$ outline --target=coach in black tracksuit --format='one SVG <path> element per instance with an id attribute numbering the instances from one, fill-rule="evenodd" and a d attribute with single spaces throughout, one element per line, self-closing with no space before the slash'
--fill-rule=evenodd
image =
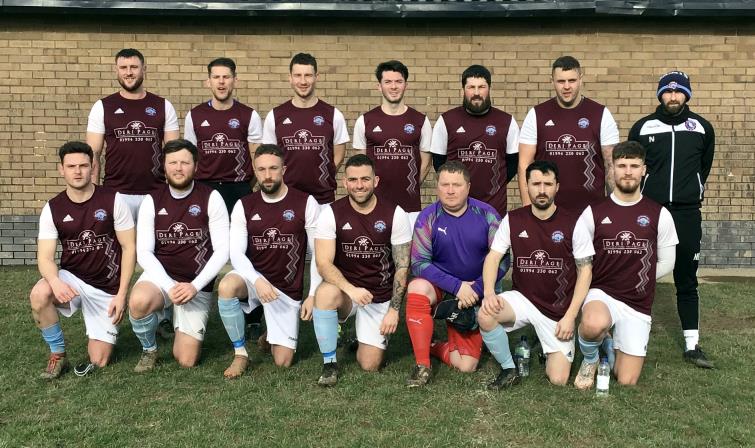
<path id="1" fill-rule="evenodd" d="M 654 113 L 639 120 L 630 130 L 629 140 L 640 142 L 647 150 L 647 172 L 643 184 L 643 194 L 665 206 L 672 213 L 680 243 L 676 247 L 676 261 L 673 274 L 677 293 L 677 305 L 685 341 L 684 359 L 700 367 L 713 368 L 699 347 L 699 300 L 696 275 L 699 261 L 700 243 L 702 235 L 700 209 L 704 194 L 705 184 L 711 169 L 714 153 L 715 139 L 714 130 L 708 121 L 689 110 L 687 103 L 691 97 L 689 77 L 683 72 L 673 71 L 661 76 L 656 95 L 661 103 Z"/>

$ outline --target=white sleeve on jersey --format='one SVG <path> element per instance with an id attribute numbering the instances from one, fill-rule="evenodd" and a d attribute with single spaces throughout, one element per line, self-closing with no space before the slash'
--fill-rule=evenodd
<path id="1" fill-rule="evenodd" d="M 247 132 L 247 141 L 255 144 L 263 142 L 263 127 L 261 118 L 257 111 L 253 109 Z"/>
<path id="2" fill-rule="evenodd" d="M 256 271 L 251 261 L 246 255 L 248 240 L 248 236 L 246 216 L 242 202 L 239 199 L 234 206 L 231 216 L 230 231 L 230 259 L 234 270 L 238 272 L 251 283 L 254 284 L 262 275 Z"/>
<path id="3" fill-rule="evenodd" d="M 444 122 L 443 115 L 439 116 L 433 129 L 430 148 L 430 152 L 440 155 L 446 155 L 447 153 L 448 135 L 446 127 Z"/>
<path id="4" fill-rule="evenodd" d="M 172 104 L 165 98 L 165 120 L 164 131 L 178 131 L 179 127 L 178 118 L 175 110 Z"/>
<path id="5" fill-rule="evenodd" d="M 366 140 L 365 130 L 364 115 L 360 115 L 355 123 L 353 134 L 352 143 L 352 148 L 359 150 L 366 150 L 367 145 Z"/>
<path id="6" fill-rule="evenodd" d="M 338 145 L 346 143 L 349 141 L 349 137 L 347 128 L 346 121 L 342 113 L 336 108 L 334 108 L 334 114 L 333 123 L 334 131 L 333 144 Z"/>
<path id="7" fill-rule="evenodd" d="M 522 144 L 533 145 L 537 145 L 537 121 L 535 109 L 531 108 L 528 112 L 522 125 L 521 130 L 519 134 L 519 143 Z"/>
<path id="8" fill-rule="evenodd" d="M 48 202 L 44 206 L 40 215 L 38 234 L 38 240 L 48 240 L 46 239 L 54 240 L 58 239 L 59 235 L 57 229 L 54 224 L 53 218 L 51 213 L 51 209 Z"/>
<path id="9" fill-rule="evenodd" d="M 130 209 L 119 192 L 115 194 L 113 214 L 114 226 L 114 231 L 122 231 L 132 229 L 135 225 Z"/>
<path id="10" fill-rule="evenodd" d="M 595 255 L 595 252 L 593 243 L 593 239 L 588 228 L 586 228 L 581 215 L 575 225 L 572 236 L 572 252 L 574 260 L 589 257 Z M 592 224 L 592 214 L 590 211 L 590 221 Z"/>
<path id="11" fill-rule="evenodd" d="M 195 145 L 197 145 L 197 138 L 194 130 L 193 121 L 190 110 L 185 117 L 184 134 L 184 139 L 191 141 Z"/>
<path id="12" fill-rule="evenodd" d="M 675 263 L 676 250 L 675 246 L 657 247 L 656 275 L 655 279 L 659 279 L 667 275 L 673 271 Z"/>
<path id="13" fill-rule="evenodd" d="M 315 246 L 314 242 L 316 229 L 320 213 L 321 207 L 314 197 L 310 195 L 307 200 L 305 215 L 305 228 L 307 235 L 307 239 L 308 245 L 312 254 L 310 265 L 310 281 L 309 296 L 313 296 L 317 288 L 322 283 L 322 278 L 317 270 L 315 254 Z"/>
<path id="14" fill-rule="evenodd" d="M 422 152 L 431 152 L 431 146 L 433 130 L 429 119 L 426 115 L 421 131 L 421 136 L 419 150 Z"/>
<path id="15" fill-rule="evenodd" d="M 208 202 L 208 214 L 209 222 L 208 224 L 213 253 L 203 268 L 191 283 L 199 291 L 212 282 L 229 259 L 229 219 L 227 209 L 224 201 L 218 190 L 213 190 L 210 195 Z"/>
<path id="16" fill-rule="evenodd" d="M 332 240 L 336 240 L 336 226 L 334 214 L 330 205 L 328 205 L 321 208 L 314 234 L 314 238 L 319 239 Z"/>
<path id="17" fill-rule="evenodd" d="M 106 130 L 104 122 L 104 107 L 102 101 L 98 100 L 99 101 L 95 102 L 91 109 L 88 117 L 87 132 L 90 132 L 100 134 L 106 134 Z"/>
<path id="18" fill-rule="evenodd" d="M 142 268 L 157 284 L 163 291 L 169 291 L 176 283 L 167 273 L 162 265 L 154 254 L 155 247 L 154 214 L 154 203 L 151 195 L 146 195 L 139 208 L 137 223 L 137 237 L 136 241 L 137 257 L 137 262 Z"/>
<path id="19" fill-rule="evenodd" d="M 610 146 L 618 144 L 621 141 L 617 124 L 608 108 L 604 107 L 601 121 L 600 142 L 600 146 Z"/>
<path id="20" fill-rule="evenodd" d="M 413 230 L 409 216 L 400 206 L 396 206 L 394 212 L 391 239 L 391 245 L 400 245 L 412 242 Z"/>
<path id="21" fill-rule="evenodd" d="M 659 216 L 657 243 L 658 248 L 678 245 L 679 242 L 673 218 L 668 210 L 664 207 L 663 207 Z"/>
<path id="22" fill-rule="evenodd" d="M 575 233 L 580 232 L 586 232 L 586 236 L 581 236 L 578 238 L 586 237 L 589 241 L 594 242 L 595 228 L 591 206 L 587 206 L 580 216 L 575 227 Z"/>
<path id="23" fill-rule="evenodd" d="M 509 215 L 507 214 L 502 220 L 500 225 L 496 232 L 492 243 L 490 248 L 495 251 L 501 254 L 505 254 L 511 246 L 510 229 Z"/>
<path id="24" fill-rule="evenodd" d="M 277 144 L 277 139 L 275 129 L 275 123 L 274 112 L 272 109 L 266 116 L 263 127 L 263 131 L 262 144 Z"/>
<path id="25" fill-rule="evenodd" d="M 516 120 L 512 117 L 510 125 L 507 136 L 507 145 L 506 154 L 515 154 L 519 152 L 518 146 L 519 134 L 519 128 Z"/>

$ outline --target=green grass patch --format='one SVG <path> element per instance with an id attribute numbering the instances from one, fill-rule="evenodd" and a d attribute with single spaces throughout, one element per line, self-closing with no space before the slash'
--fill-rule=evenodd
<path id="1" fill-rule="evenodd" d="M 141 350 L 127 320 L 123 322 L 113 364 L 90 377 L 78 378 L 70 372 L 58 381 L 46 382 L 37 378 L 47 359 L 47 348 L 32 321 L 27 294 L 39 276 L 34 268 L 12 268 L 0 273 L 0 327 L 3 335 L 0 374 L 0 447 L 205 446 L 328 446 L 339 447 L 366 446 L 423 446 L 569 447 L 574 446 L 637 447 L 755 446 L 755 354 L 749 345 L 755 335 L 755 303 L 751 299 L 751 283 L 739 282 L 701 285 L 702 309 L 702 343 L 719 369 L 706 372 L 682 362 L 682 342 L 672 285 L 658 285 L 648 357 L 638 387 L 611 386 L 611 396 L 604 400 L 570 387 L 549 386 L 541 366 L 533 360 L 531 376 L 520 386 L 502 393 L 487 392 L 484 385 L 498 373 L 494 360 L 486 355 L 475 374 L 462 374 L 436 364 L 431 385 L 421 390 L 407 390 L 403 384 L 414 362 L 404 324 L 389 345 L 387 366 L 379 373 L 361 373 L 352 354 L 339 350 L 342 377 L 336 389 L 319 389 L 315 384 L 322 366 L 311 323 L 301 325 L 300 346 L 295 365 L 289 369 L 275 368 L 270 357 L 252 349 L 253 364 L 247 375 L 236 381 L 223 380 L 222 374 L 233 354 L 216 310 L 212 313 L 201 364 L 195 369 L 180 369 L 170 356 L 170 345 L 160 345 L 162 364 L 149 375 L 132 374 Z M 86 342 L 81 315 L 62 320 L 70 359 L 75 362 L 86 358 Z M 572 371 L 572 380 L 580 360 L 579 354 Z"/>

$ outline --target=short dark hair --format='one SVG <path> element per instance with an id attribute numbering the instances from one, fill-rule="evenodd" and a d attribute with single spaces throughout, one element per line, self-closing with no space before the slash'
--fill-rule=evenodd
<path id="1" fill-rule="evenodd" d="M 197 163 L 199 158 L 199 153 L 197 148 L 191 141 L 184 139 L 178 139 L 169 141 L 164 145 L 163 150 L 163 155 L 177 152 L 184 149 L 188 150 L 192 155 L 194 162 Z"/>
<path id="2" fill-rule="evenodd" d="M 383 71 L 391 71 L 401 73 L 404 79 L 404 81 L 408 81 L 409 77 L 409 73 L 408 69 L 404 64 L 397 60 L 389 60 L 391 61 L 382 62 L 377 66 L 375 74 L 378 81 L 382 81 Z"/>
<path id="3" fill-rule="evenodd" d="M 79 141 L 70 141 L 60 146 L 58 153 L 60 160 L 62 165 L 65 155 L 70 154 L 79 153 L 86 154 L 92 163 L 94 157 L 92 148 L 87 143 Z"/>
<path id="4" fill-rule="evenodd" d="M 634 141 L 625 141 L 614 146 L 612 154 L 612 160 L 615 161 L 622 158 L 629 159 L 640 159 L 644 162 L 646 158 L 646 149 L 641 143 Z"/>
<path id="5" fill-rule="evenodd" d="M 542 172 L 543 174 L 552 173 L 554 174 L 556 182 L 559 182 L 559 173 L 557 164 L 555 162 L 548 160 L 536 160 L 529 165 L 526 169 L 526 180 L 529 181 L 531 172 L 536 170 Z"/>
<path id="6" fill-rule="evenodd" d="M 492 86 L 491 79 L 491 74 L 489 70 L 485 67 L 481 65 L 471 65 L 462 73 L 461 78 L 461 83 L 462 87 L 466 87 L 466 82 L 468 78 L 484 78 L 489 86 Z"/>
<path id="7" fill-rule="evenodd" d="M 145 61 L 143 54 L 138 50 L 131 48 L 125 48 L 127 49 L 122 49 L 116 53 L 115 58 L 116 63 L 119 58 L 127 58 L 136 57 L 140 60 L 143 65 Z"/>
<path id="8" fill-rule="evenodd" d="M 345 164 L 344 170 L 350 167 L 354 167 L 367 166 L 371 167 L 374 173 L 374 164 L 373 160 L 364 154 L 356 154 L 348 159 Z"/>
<path id="9" fill-rule="evenodd" d="M 273 155 L 278 157 L 284 160 L 284 154 L 280 147 L 276 144 L 262 144 L 255 150 L 254 155 L 254 160 L 260 156 L 265 155 Z"/>
<path id="10" fill-rule="evenodd" d="M 439 177 L 441 172 L 456 173 L 461 173 L 465 181 L 469 183 L 471 178 L 469 170 L 466 165 L 461 162 L 457 160 L 451 160 L 453 161 L 448 161 L 439 167 L 437 173 Z"/>
<path id="11" fill-rule="evenodd" d="M 308 53 L 296 53 L 291 60 L 289 67 L 289 72 L 291 72 L 294 64 L 303 65 L 309 65 L 313 66 L 315 74 L 318 72 L 317 62 L 315 57 Z"/>
<path id="12" fill-rule="evenodd" d="M 566 55 L 568 56 L 562 56 L 558 58 L 553 62 L 552 67 L 552 72 L 553 74 L 558 67 L 563 71 L 567 71 L 574 70 L 581 74 L 581 67 L 579 62 L 576 58 Z"/>
<path id="13" fill-rule="evenodd" d="M 224 57 L 220 57 L 213 60 L 207 65 L 208 76 L 210 76 L 212 68 L 217 66 L 229 68 L 231 72 L 234 77 L 236 76 L 236 64 L 232 59 Z"/>

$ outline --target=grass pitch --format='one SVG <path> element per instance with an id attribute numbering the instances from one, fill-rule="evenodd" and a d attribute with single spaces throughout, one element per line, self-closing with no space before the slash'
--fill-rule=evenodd
<path id="1" fill-rule="evenodd" d="M 719 368 L 707 372 L 682 362 L 682 339 L 671 285 L 658 285 L 648 357 L 638 387 L 612 386 L 607 400 L 567 387 L 550 386 L 540 365 L 533 359 L 530 377 L 516 388 L 500 393 L 487 392 L 485 385 L 499 370 L 490 356 L 484 356 L 478 373 L 462 374 L 435 363 L 432 383 L 422 390 L 407 390 L 403 384 L 413 365 L 409 337 L 403 324 L 391 341 L 382 373 L 361 373 L 352 354 L 339 349 L 340 381 L 334 389 L 322 389 L 314 385 L 322 367 L 311 323 L 303 323 L 300 332 L 300 347 L 295 365 L 289 369 L 275 368 L 270 357 L 251 349 L 252 368 L 241 380 L 225 381 L 221 375 L 233 354 L 216 310 L 212 314 L 200 366 L 181 370 L 172 359 L 168 343 L 160 345 L 162 364 L 149 375 L 132 374 L 141 350 L 127 320 L 123 324 L 113 364 L 90 377 L 78 378 L 70 372 L 58 381 L 46 382 L 37 378 L 47 359 L 47 348 L 33 323 L 28 304 L 28 292 L 39 276 L 35 268 L 12 268 L 0 272 L 0 326 L 2 338 L 0 373 L 0 447 L 143 447 L 164 446 L 189 447 L 290 446 L 341 447 L 364 446 L 415 447 L 476 446 L 517 447 L 722 447 L 755 446 L 755 355 L 750 345 L 755 337 L 755 305 L 751 293 L 752 282 L 732 282 L 701 285 L 703 346 Z M 87 357 L 82 316 L 62 320 L 69 357 L 74 363 Z M 572 370 L 572 379 L 582 358 L 578 355 Z M 509 338 L 518 341 L 519 331 Z"/>

